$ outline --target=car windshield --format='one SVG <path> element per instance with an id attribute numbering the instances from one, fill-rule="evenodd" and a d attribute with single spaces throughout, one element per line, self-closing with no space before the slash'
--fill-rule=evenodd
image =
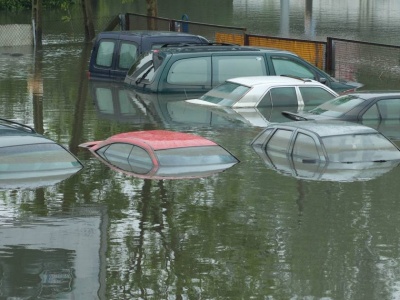
<path id="1" fill-rule="evenodd" d="M 361 103 L 365 101 L 364 99 L 354 96 L 350 95 L 344 95 L 331 100 L 330 100 L 309 111 L 309 113 L 316 115 L 320 115 L 330 117 L 340 117 L 345 113 L 349 111 Z"/>
<path id="2" fill-rule="evenodd" d="M 154 74 L 154 72 L 159 66 L 162 62 L 162 57 L 158 56 L 157 52 L 153 51 L 142 54 L 132 66 L 128 72 L 128 76 L 136 80 L 140 80 L 141 81 L 145 79 L 149 80 Z"/>
<path id="3" fill-rule="evenodd" d="M 329 160 L 333 162 L 342 162 L 346 163 L 357 162 L 380 162 L 400 159 L 400 151 L 385 137 L 379 133 L 373 133 L 371 134 L 357 134 L 334 136 L 326 137 L 322 138 Z"/>
<path id="4" fill-rule="evenodd" d="M 223 106 L 231 106 L 244 96 L 250 88 L 242 85 L 230 82 L 225 82 L 211 90 L 199 98 L 202 100 Z"/>
<path id="5" fill-rule="evenodd" d="M 74 156 L 73 156 L 65 149 L 58 144 L 48 143 L 41 144 L 25 145 L 12 146 L 0 148 L 0 173 L 7 172 L 18 172 L 39 171 L 62 170 L 81 168 L 81 165 Z"/>
<path id="6" fill-rule="evenodd" d="M 159 160 L 160 166 L 199 166 L 217 164 L 221 164 L 236 163 L 239 161 L 227 151 L 223 148 L 219 146 L 202 146 L 198 147 L 189 147 L 170 149 L 161 150 L 155 151 L 157 156 Z"/>

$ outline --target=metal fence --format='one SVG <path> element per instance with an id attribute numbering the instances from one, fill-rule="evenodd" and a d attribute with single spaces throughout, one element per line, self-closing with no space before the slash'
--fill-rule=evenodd
<path id="1" fill-rule="evenodd" d="M 373 74 L 373 78 L 400 78 L 400 46 L 387 45 L 332 38 L 327 38 L 327 42 L 283 38 L 263 35 L 256 35 L 247 33 L 246 28 L 226 26 L 187 21 L 186 19 L 170 19 L 158 17 L 149 17 L 145 15 L 132 13 L 109 16 L 95 19 L 95 32 L 110 30 L 154 30 L 181 31 L 204 36 L 210 40 L 220 43 L 228 43 L 277 48 L 287 50 L 295 53 L 306 60 L 331 74 L 338 79 L 342 79 L 358 81 L 357 74 Z M 75 17 L 64 23 L 59 19 L 43 19 L 43 44 L 79 43 L 84 41 L 83 18 Z M 22 40 L 26 43 L 26 30 L 19 34 L 17 30 L 13 30 L 12 41 Z M 5 45 L 10 39 L 11 34 L 0 34 L 0 47 Z M 362 81 L 371 80 L 368 78 L 363 78 Z"/>

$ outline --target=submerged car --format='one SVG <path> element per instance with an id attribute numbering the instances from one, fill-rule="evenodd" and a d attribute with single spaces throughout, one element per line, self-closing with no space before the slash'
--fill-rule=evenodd
<path id="1" fill-rule="evenodd" d="M 146 179 L 176 179 L 200 177 L 205 177 L 226 170 L 239 162 L 239 160 L 224 148 L 214 142 L 203 137 L 192 134 L 165 130 L 149 130 L 145 131 L 139 131 L 122 133 L 114 135 L 103 141 L 94 141 L 81 144 L 80 147 L 88 149 L 101 161 L 115 170 L 130 175 Z"/>
<path id="2" fill-rule="evenodd" d="M 32 127 L 10 120 L 4 119 L 0 119 L 0 188 L 34 188 L 52 185 L 71 176 L 81 170 L 83 166 L 79 160 L 67 149 L 53 141 L 39 134 Z"/>
<path id="3" fill-rule="evenodd" d="M 326 120 L 328 121 L 305 121 L 289 122 L 269 125 L 250 143 L 254 149 L 268 165 L 288 175 L 303 178 L 325 180 L 347 181 L 356 180 L 365 180 L 373 178 L 378 174 L 384 173 L 398 165 L 400 161 L 400 150 L 395 144 L 373 128 L 350 122 Z"/>
<path id="4" fill-rule="evenodd" d="M 396 92 L 379 92 L 381 91 L 369 92 L 363 92 L 353 93 L 337 97 L 318 106 L 309 111 L 305 111 L 298 113 L 287 111 L 281 113 L 288 118 L 296 121 L 301 120 L 340 119 L 338 120 L 354 121 L 377 120 L 400 119 L 400 91 Z"/>
<path id="5" fill-rule="evenodd" d="M 375 128 L 387 136 L 393 139 L 400 139 L 400 91 L 364 91 L 362 92 L 347 94 L 328 101 L 308 111 L 304 110 L 295 112 L 289 110 L 282 111 L 282 115 L 289 119 L 297 121 L 300 120 L 311 120 L 332 119 L 348 121 L 360 123 Z"/>
<path id="6" fill-rule="evenodd" d="M 173 93 L 177 92 L 192 93 L 205 93 L 230 78 L 248 76 L 263 76 L 284 75 L 310 79 L 323 83 L 338 93 L 350 92 L 360 88 L 362 84 L 337 80 L 292 52 L 277 49 L 234 45 L 193 45 L 186 47 L 173 47 L 155 50 L 144 54 L 132 65 L 127 74 L 124 82 L 131 87 L 144 92 L 157 93 Z"/>
<path id="7" fill-rule="evenodd" d="M 174 44 L 197 44 L 210 43 L 207 39 L 201 36 L 182 32 L 142 30 L 137 30 L 135 31 L 110 31 L 100 32 L 97 36 L 94 42 L 89 63 L 88 77 L 92 79 L 119 80 L 123 81 L 128 70 L 136 60 L 138 56 L 144 52 L 160 48 L 167 45 Z"/>
<path id="8" fill-rule="evenodd" d="M 337 93 L 325 85 L 314 80 L 283 76 L 249 76 L 230 79 L 226 80 L 225 82 L 209 91 L 197 99 L 190 99 L 185 101 L 193 104 L 236 108 L 251 107 L 275 107 L 279 106 L 298 107 L 312 107 L 323 103 L 338 96 Z"/>

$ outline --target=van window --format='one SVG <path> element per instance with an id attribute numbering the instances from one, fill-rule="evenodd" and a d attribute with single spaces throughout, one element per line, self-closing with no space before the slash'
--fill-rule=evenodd
<path id="1" fill-rule="evenodd" d="M 126 69 L 130 68 L 135 61 L 137 56 L 137 47 L 135 44 L 123 42 L 121 44 L 119 56 L 119 62 L 118 67 L 122 69 Z"/>
<path id="2" fill-rule="evenodd" d="M 183 84 L 190 85 L 188 84 L 197 85 L 210 85 L 211 79 L 211 70 L 211 57 L 200 57 L 198 58 L 192 58 L 179 60 L 174 63 L 171 67 L 168 74 L 167 79 L 168 84 Z"/>
<path id="3" fill-rule="evenodd" d="M 99 45 L 99 46 L 96 59 L 96 64 L 100 66 L 106 67 L 110 67 L 112 65 L 113 51 L 114 53 L 115 43 L 112 41 L 101 41 Z"/>
<path id="4" fill-rule="evenodd" d="M 263 56 L 213 56 L 213 85 L 219 84 L 230 78 L 246 76 L 258 76 L 267 75 L 266 68 L 266 64 Z"/>
<path id="5" fill-rule="evenodd" d="M 283 75 L 296 76 L 302 78 L 316 79 L 315 78 L 314 73 L 309 70 L 306 66 L 302 65 L 299 63 L 289 59 L 281 57 L 272 57 L 272 60 L 276 75 Z"/>

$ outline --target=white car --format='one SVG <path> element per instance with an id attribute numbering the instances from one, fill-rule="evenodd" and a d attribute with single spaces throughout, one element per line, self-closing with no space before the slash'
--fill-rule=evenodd
<path id="1" fill-rule="evenodd" d="M 225 82 L 206 93 L 198 99 L 191 99 L 185 101 L 194 104 L 235 108 L 260 108 L 283 107 L 312 108 L 338 96 L 337 93 L 325 85 L 314 80 L 290 77 L 286 76 L 251 76 L 249 77 L 240 77 L 226 80 Z"/>

